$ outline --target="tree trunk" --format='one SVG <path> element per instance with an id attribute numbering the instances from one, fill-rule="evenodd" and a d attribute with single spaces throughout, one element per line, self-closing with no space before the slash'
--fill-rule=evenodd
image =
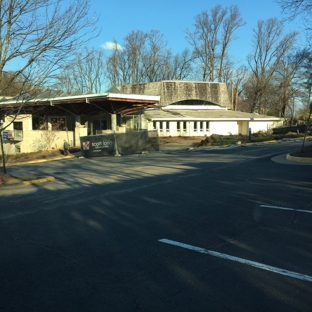
<path id="1" fill-rule="evenodd" d="M 4 131 L 1 131 L 0 134 L 0 141 L 2 156 L 3 169 L 3 173 L 6 174 L 6 169 L 5 158 L 6 158 L 5 156 L 3 144 L 3 140 L 2 133 Z"/>

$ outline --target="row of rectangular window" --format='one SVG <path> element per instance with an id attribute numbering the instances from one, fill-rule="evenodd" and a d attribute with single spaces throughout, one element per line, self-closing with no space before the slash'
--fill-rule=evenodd
<path id="1" fill-rule="evenodd" d="M 194 131 L 204 131 L 204 127 L 205 128 L 207 132 L 209 129 L 209 121 L 199 122 L 194 121 Z M 157 127 L 157 122 L 153 122 L 153 125 L 154 129 L 158 129 L 157 128 L 161 131 L 169 131 L 169 122 L 159 122 L 159 127 Z M 186 131 L 186 126 L 187 122 L 178 122 L 176 123 L 177 127 L 177 131 Z"/>

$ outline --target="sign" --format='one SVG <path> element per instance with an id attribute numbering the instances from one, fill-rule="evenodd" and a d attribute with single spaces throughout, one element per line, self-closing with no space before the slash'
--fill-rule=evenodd
<path id="1" fill-rule="evenodd" d="M 8 131 L 3 131 L 3 139 L 6 140 L 8 139 Z"/>
<path id="2" fill-rule="evenodd" d="M 8 133 L 8 139 L 13 139 L 14 137 L 13 131 L 7 131 Z"/>
<path id="3" fill-rule="evenodd" d="M 115 142 L 114 135 L 96 135 L 92 136 L 88 136 L 82 137 L 80 138 L 81 146 L 82 147 L 81 152 L 82 156 L 87 157 L 100 156 L 109 155 L 113 155 L 115 154 L 114 143 Z"/>
<path id="4" fill-rule="evenodd" d="M 81 155 L 84 157 L 89 157 L 109 155 L 115 156 L 119 154 L 125 155 L 129 154 L 140 153 L 152 142 L 149 139 L 148 131 L 138 131 L 140 132 L 118 133 L 114 134 L 96 135 L 92 135 L 80 137 Z M 154 149 L 156 145 L 150 146 L 154 150 L 159 150 L 159 146 L 157 142 L 157 145 L 157 149 Z"/>

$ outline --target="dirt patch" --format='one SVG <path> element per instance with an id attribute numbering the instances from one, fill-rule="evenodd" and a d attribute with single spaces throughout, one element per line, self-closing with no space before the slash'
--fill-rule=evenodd
<path id="1" fill-rule="evenodd" d="M 24 153 L 11 155 L 7 155 L 7 159 L 6 162 L 8 165 L 17 163 L 33 161 L 38 160 L 43 160 L 56 157 L 61 156 L 63 155 L 62 151 L 58 150 L 53 150 L 49 151 L 42 151 L 30 153 Z"/>
<path id="2" fill-rule="evenodd" d="M 290 153 L 291 156 L 298 157 L 312 158 L 312 145 L 310 146 L 305 147 L 302 151 L 300 150 L 299 150 L 295 152 Z"/>
<path id="3" fill-rule="evenodd" d="M 168 144 L 171 143 L 176 143 L 188 145 L 190 146 L 199 145 L 200 143 L 205 137 L 199 136 L 197 137 L 159 137 L 159 144 L 162 145 Z"/>

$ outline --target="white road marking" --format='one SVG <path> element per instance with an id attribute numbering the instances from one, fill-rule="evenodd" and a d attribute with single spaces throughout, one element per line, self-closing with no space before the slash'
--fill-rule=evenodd
<path id="1" fill-rule="evenodd" d="M 298 279 L 309 282 L 312 282 L 312 277 L 307 275 L 302 274 L 268 265 L 240 258 L 226 254 L 221 253 L 186 244 L 166 239 L 160 239 L 159 242 L 160 242 L 180 247 L 184 248 L 201 253 L 206 254 L 220 258 L 228 260 L 234 261 L 251 266 L 268 271 L 279 274 Z"/>
<path id="2" fill-rule="evenodd" d="M 306 210 L 298 209 L 283 207 L 276 206 L 264 205 L 260 205 L 260 207 L 267 208 L 277 209 L 286 210 L 294 211 L 299 212 L 312 213 L 312 211 Z"/>

